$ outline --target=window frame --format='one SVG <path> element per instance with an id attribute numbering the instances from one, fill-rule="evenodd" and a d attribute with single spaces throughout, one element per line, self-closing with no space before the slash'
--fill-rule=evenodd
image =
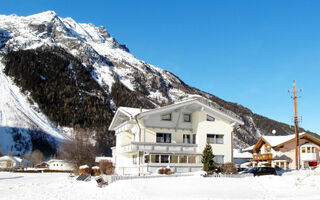
<path id="1" fill-rule="evenodd" d="M 162 114 L 161 117 L 161 121 L 172 121 L 172 113 L 165 113 L 167 114 Z M 169 119 L 165 119 L 164 117 L 168 115 L 169 117 L 170 115 Z"/>
<path id="2" fill-rule="evenodd" d="M 135 165 L 137 164 L 137 155 L 135 154 L 136 155 L 132 155 L 132 164 Z"/>
<path id="3" fill-rule="evenodd" d="M 192 134 L 192 144 L 196 144 L 196 134 Z"/>
<path id="4" fill-rule="evenodd" d="M 192 144 L 191 141 L 191 134 L 183 134 L 183 144 Z M 186 142 L 185 140 L 186 138 Z"/>
<path id="5" fill-rule="evenodd" d="M 163 144 L 168 143 L 172 143 L 172 133 L 167 133 L 157 132 L 156 135 L 156 143 L 165 143 Z M 165 136 L 164 138 L 164 142 L 158 142 L 158 133 L 159 135 L 162 134 L 164 136 L 165 135 L 169 135 L 170 141 L 168 142 L 166 142 L 167 137 Z"/>
<path id="6" fill-rule="evenodd" d="M 190 123 L 192 122 L 192 117 L 190 113 L 184 113 L 183 116 L 183 122 Z M 190 119 L 186 121 L 185 116 L 188 116 L 189 118 Z"/>
<path id="7" fill-rule="evenodd" d="M 207 139 L 206 142 L 210 144 L 224 144 L 224 134 L 217 134 L 207 133 Z M 218 139 L 217 136 L 222 136 L 222 142 L 217 143 L 219 142 L 217 141 L 221 141 L 216 139 Z M 208 140 L 209 136 L 208 138 L 209 135 L 210 137 L 213 136 L 213 142 L 210 141 L 212 140 Z"/>
<path id="8" fill-rule="evenodd" d="M 209 121 L 209 122 L 215 122 L 216 121 L 216 118 L 208 114 L 206 115 L 206 121 Z M 210 118 L 211 118 L 211 119 Z M 209 119 L 210 119 L 210 120 Z"/>

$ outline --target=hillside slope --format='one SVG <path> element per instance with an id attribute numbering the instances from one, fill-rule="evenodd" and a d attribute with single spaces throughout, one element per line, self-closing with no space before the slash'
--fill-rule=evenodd
<path id="1" fill-rule="evenodd" d="M 82 127 L 90 130 L 97 142 L 98 149 L 101 154 L 110 154 L 109 147 L 114 145 L 114 134 L 108 132 L 107 128 L 114 114 L 115 109 L 120 106 L 126 106 L 152 108 L 191 98 L 198 98 L 215 107 L 243 120 L 245 125 L 236 129 L 234 136 L 234 147 L 245 147 L 256 142 L 260 135 L 269 135 L 274 128 L 279 135 L 285 135 L 293 132 L 289 125 L 275 121 L 254 113 L 249 109 L 235 103 L 229 102 L 193 87 L 189 86 L 173 74 L 137 59 L 131 54 L 126 46 L 118 43 L 107 31 L 104 27 L 97 27 L 91 24 L 78 23 L 70 18 L 60 18 L 53 10 L 25 17 L 13 15 L 0 15 L 0 85 L 1 94 L 0 105 L 0 136 L 7 139 L 0 142 L 1 147 L 6 151 L 10 149 L 21 154 L 38 146 L 45 148 L 51 146 L 53 152 L 57 142 L 68 138 L 68 134 L 63 127 Z M 32 139 L 34 129 L 43 134 L 42 143 L 38 144 Z M 28 148 L 15 147 L 23 141 L 27 143 Z M 13 129 L 21 135 L 20 140 L 15 140 Z"/>

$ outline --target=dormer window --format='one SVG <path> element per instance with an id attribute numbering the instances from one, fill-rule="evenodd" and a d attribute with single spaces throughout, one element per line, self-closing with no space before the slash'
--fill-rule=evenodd
<path id="1" fill-rule="evenodd" d="M 184 122 L 191 122 L 191 114 L 184 114 Z"/>
<path id="2" fill-rule="evenodd" d="M 215 121 L 215 118 L 213 116 L 207 115 L 207 119 L 205 120 L 210 121 Z"/>
<path id="3" fill-rule="evenodd" d="M 171 121 L 172 120 L 171 115 L 171 113 L 167 114 L 161 116 L 161 120 L 166 121 Z"/>

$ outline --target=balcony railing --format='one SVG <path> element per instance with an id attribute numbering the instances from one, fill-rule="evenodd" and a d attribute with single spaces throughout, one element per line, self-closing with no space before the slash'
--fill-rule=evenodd
<path id="1" fill-rule="evenodd" d="M 121 146 L 122 153 L 123 152 L 130 152 L 139 151 L 168 153 L 196 153 L 197 149 L 197 145 L 195 144 L 185 144 L 165 143 L 155 143 L 137 142 L 132 142 L 129 144 Z"/>
<path id="2" fill-rule="evenodd" d="M 308 153 L 307 152 L 299 154 L 301 155 L 301 160 L 304 161 L 316 161 L 317 159 L 317 154 L 315 153 Z"/>
<path id="3" fill-rule="evenodd" d="M 253 155 L 253 160 L 256 161 L 268 160 L 272 160 L 272 153 L 267 153 L 263 154 L 259 154 Z"/>

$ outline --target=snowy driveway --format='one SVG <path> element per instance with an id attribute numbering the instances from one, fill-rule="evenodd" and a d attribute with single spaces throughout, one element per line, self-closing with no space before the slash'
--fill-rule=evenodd
<path id="1" fill-rule="evenodd" d="M 316 176 L 312 173 L 306 172 L 283 176 L 246 177 L 242 178 L 204 178 L 200 176 L 176 177 L 145 179 L 122 180 L 111 184 L 104 188 L 98 188 L 95 181 L 85 182 L 78 182 L 73 178 L 69 178 L 68 174 L 52 173 L 37 174 L 0 172 L 0 199 L 13 199 L 17 200 L 22 199 L 26 200 L 61 199 L 79 200 L 98 199 L 114 200 L 119 199 L 123 199 L 127 200 L 134 199 L 146 200 L 159 199 L 251 199 L 302 199 L 306 200 L 311 199 L 316 200 L 320 200 L 320 175 Z"/>

